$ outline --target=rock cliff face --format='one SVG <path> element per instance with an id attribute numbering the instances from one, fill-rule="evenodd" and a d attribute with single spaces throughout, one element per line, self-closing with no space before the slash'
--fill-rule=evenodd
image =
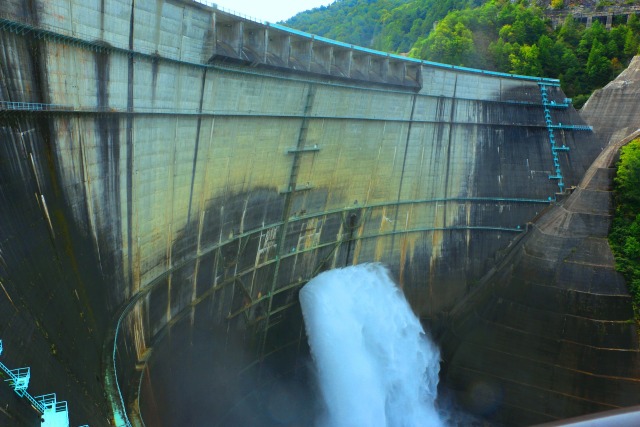
<path id="1" fill-rule="evenodd" d="M 594 95 L 581 112 L 600 137 L 612 141 L 591 166 L 581 182 L 567 199 L 548 209 L 529 225 L 527 234 L 522 236 L 492 273 L 485 277 L 479 291 L 452 311 L 452 324 L 443 341 L 446 364 L 446 383 L 456 391 L 466 409 L 498 422 L 525 425 L 640 403 L 640 358 L 638 338 L 629 295 L 623 278 L 615 270 L 613 257 L 608 242 L 612 211 L 612 184 L 619 147 L 640 135 L 640 73 L 640 60 L 637 56 L 628 69 L 616 80 Z"/>
<path id="2" fill-rule="evenodd" d="M 640 79 L 640 56 L 635 56 L 627 69 L 605 87 L 595 92 L 584 106 L 580 112 L 581 117 L 594 128 L 594 132 L 605 141 L 614 142 L 624 138 L 631 133 L 640 128 Z"/>

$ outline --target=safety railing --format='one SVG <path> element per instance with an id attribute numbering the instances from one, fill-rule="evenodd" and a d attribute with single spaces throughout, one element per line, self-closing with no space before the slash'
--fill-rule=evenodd
<path id="1" fill-rule="evenodd" d="M 331 45 L 349 49 L 387 58 L 391 58 L 405 62 L 411 62 L 438 68 L 449 69 L 471 73 L 533 81 L 550 85 L 559 85 L 559 80 L 555 79 L 498 72 L 440 63 L 379 51 L 318 36 L 278 24 L 270 23 L 266 23 L 267 26 L 290 34 L 325 43 Z"/>
<path id="2" fill-rule="evenodd" d="M 268 24 L 268 22 L 252 16 L 244 14 L 240 12 L 227 8 L 217 5 L 214 1 L 202 0 L 194 0 L 195 2 L 211 7 L 215 9 L 231 15 L 255 22 L 263 25 Z"/>
<path id="3" fill-rule="evenodd" d="M 555 129 L 563 129 L 581 131 L 593 131 L 593 127 L 592 126 L 582 125 L 569 125 L 561 123 L 556 123 L 558 124 L 552 124 L 551 123 L 550 128 Z"/>
<path id="4" fill-rule="evenodd" d="M 57 401 L 55 393 L 52 393 L 34 397 L 27 391 L 31 375 L 30 367 L 26 367 L 14 369 L 10 369 L 0 361 L 0 368 L 9 378 L 5 380 L 13 389 L 18 396 L 26 398 L 34 409 L 41 415 L 41 427 L 69 427 L 68 406 L 66 401 Z M 3 349 L 3 343 L 0 339 L 0 355 L 2 355 Z M 89 427 L 87 424 L 80 427 Z"/>
<path id="5" fill-rule="evenodd" d="M 53 111 L 68 110 L 73 108 L 71 107 L 62 105 L 38 103 L 24 102 L 0 101 L 0 110 L 7 110 L 30 111 Z"/>

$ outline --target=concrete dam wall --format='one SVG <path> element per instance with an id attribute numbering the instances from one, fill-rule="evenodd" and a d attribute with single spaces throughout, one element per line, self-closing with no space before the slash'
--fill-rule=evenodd
<path id="1" fill-rule="evenodd" d="M 635 101 L 640 95 L 640 56 L 635 56 L 627 68 L 614 80 L 602 89 L 597 90 L 580 111 L 581 117 L 592 125 L 597 136 L 603 141 L 617 142 L 640 128 L 640 105 Z"/>
<path id="2" fill-rule="evenodd" d="M 53 392 L 69 403 L 71 424 L 125 425 L 125 411 L 135 424 L 141 407 L 150 418 L 169 409 L 183 416 L 194 409 L 175 403 L 186 387 L 202 398 L 213 392 L 197 380 L 219 381 L 211 402 L 204 397 L 205 416 L 255 425 L 262 401 L 253 391 L 279 377 L 295 376 L 299 358 L 308 352 L 296 292 L 320 270 L 376 260 L 387 264 L 424 323 L 436 324 L 458 300 L 468 294 L 525 225 L 578 181 L 603 147 L 566 100 L 555 80 L 499 74 L 410 60 L 291 32 L 281 27 L 247 21 L 191 1 L 67 1 L 7 0 L 0 18 L 0 141 L 0 337 L 4 342 L 3 364 L 12 367 L 31 366 L 30 392 L 35 395 Z M 0 388 L 2 425 L 36 423 L 37 413 L 7 386 Z M 199 358 L 181 352 L 189 346 L 208 354 L 228 356 L 214 368 L 197 369 Z M 179 386 L 154 366 L 169 373 L 178 364 L 194 369 Z M 241 422 L 233 418 L 246 407 L 238 401 L 259 409 L 254 417 Z"/>
<path id="3" fill-rule="evenodd" d="M 544 212 L 514 244 L 505 257 L 482 281 L 476 292 L 450 312 L 452 321 L 442 341 L 446 362 L 448 383 L 466 407 L 497 422 L 513 425 L 533 425 L 566 417 L 630 407 L 640 404 L 640 352 L 637 327 L 630 296 L 622 274 L 616 271 L 614 259 L 608 240 L 614 202 L 612 191 L 619 148 L 640 135 L 640 129 L 625 138 L 607 146 L 586 173 L 582 181 L 565 201 Z"/>

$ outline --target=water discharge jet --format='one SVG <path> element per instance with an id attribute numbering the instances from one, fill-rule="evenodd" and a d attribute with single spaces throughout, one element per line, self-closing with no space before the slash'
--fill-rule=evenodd
<path id="1" fill-rule="evenodd" d="M 317 372 L 319 386 L 325 405 L 326 413 L 317 424 L 324 427 L 351 426 L 444 426 L 435 408 L 440 356 L 438 348 L 428 338 L 401 291 L 392 281 L 386 268 L 379 264 L 363 264 L 356 266 L 324 272 L 309 282 L 300 292 L 300 300 L 309 342 Z"/>

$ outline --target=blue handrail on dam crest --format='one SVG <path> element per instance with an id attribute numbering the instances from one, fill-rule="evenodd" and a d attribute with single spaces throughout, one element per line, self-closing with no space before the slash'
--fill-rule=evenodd
<path id="1" fill-rule="evenodd" d="M 388 53 L 338 41 L 315 35 L 281 25 L 272 23 L 265 23 L 268 27 L 283 31 L 291 34 L 309 39 L 323 42 L 332 45 L 383 57 L 387 57 L 399 60 L 445 69 L 452 69 L 458 71 L 494 76 L 521 79 L 529 81 L 535 81 L 544 82 L 548 84 L 559 84 L 559 79 L 512 74 L 485 70 L 447 64 L 429 61 L 396 54 Z"/>

